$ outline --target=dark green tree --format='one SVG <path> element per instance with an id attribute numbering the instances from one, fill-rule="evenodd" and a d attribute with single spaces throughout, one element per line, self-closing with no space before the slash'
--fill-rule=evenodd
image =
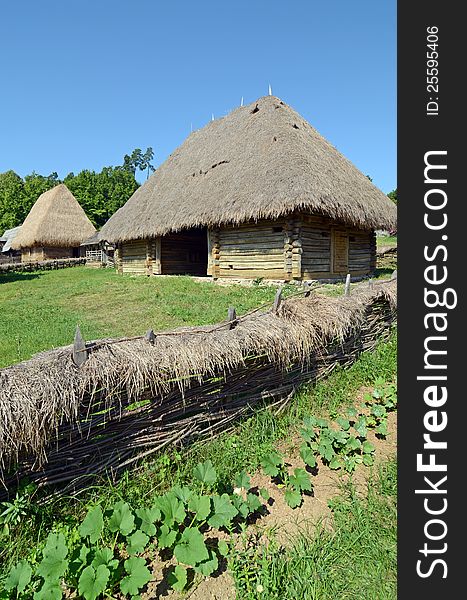
<path id="1" fill-rule="evenodd" d="M 387 194 L 387 195 L 397 206 L 398 200 L 398 191 L 396 187 L 395 189 Z"/>

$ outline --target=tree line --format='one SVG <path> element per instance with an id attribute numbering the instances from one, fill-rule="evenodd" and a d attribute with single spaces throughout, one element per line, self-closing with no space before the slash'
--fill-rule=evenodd
<path id="1" fill-rule="evenodd" d="M 85 169 L 77 174 L 69 173 L 63 180 L 59 179 L 58 174 L 54 172 L 46 176 L 33 172 L 23 178 L 12 170 L 0 174 L 0 235 L 6 230 L 22 224 L 36 200 L 44 192 L 61 183 L 65 183 L 76 198 L 93 224 L 99 228 L 124 204 L 140 185 L 135 178 L 136 170 L 145 171 L 147 176 L 155 170 L 151 162 L 154 155 L 153 149 L 149 146 L 144 153 L 138 148 L 125 155 L 122 165 L 104 167 L 101 172 Z"/>

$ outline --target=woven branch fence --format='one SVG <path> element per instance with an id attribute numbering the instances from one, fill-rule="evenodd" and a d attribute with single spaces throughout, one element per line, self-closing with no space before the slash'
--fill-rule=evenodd
<path id="1" fill-rule="evenodd" d="M 182 444 L 224 432 L 259 405 L 269 403 L 279 411 L 292 399 L 294 391 L 303 383 L 326 377 L 337 365 L 350 365 L 362 351 L 373 349 L 378 340 L 387 336 L 396 318 L 397 290 L 394 281 L 359 284 L 353 293 L 338 298 L 322 296 L 313 291 L 281 301 L 278 294 L 273 306 L 238 317 L 231 308 L 228 320 L 213 326 L 198 328 L 185 328 L 123 340 L 103 340 L 61 348 L 39 354 L 28 361 L 0 370 L 0 474 L 6 494 L 11 493 L 24 476 L 40 486 L 54 485 L 55 493 L 73 493 L 90 484 L 93 475 L 106 474 L 114 478 L 127 466 L 170 445 Z M 75 360 L 81 353 L 86 360 Z"/>
<path id="2" fill-rule="evenodd" d="M 14 263 L 0 264 L 0 274 L 12 272 L 18 273 L 25 272 L 30 272 L 44 270 L 51 270 L 83 265 L 87 262 L 83 256 L 82 258 L 76 258 L 58 259 L 41 261 L 37 261 L 21 263 Z"/>

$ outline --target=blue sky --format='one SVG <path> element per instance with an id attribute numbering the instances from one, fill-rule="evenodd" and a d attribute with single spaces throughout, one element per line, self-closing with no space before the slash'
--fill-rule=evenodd
<path id="1" fill-rule="evenodd" d="M 245 105 L 268 93 L 268 83 L 273 92 L 303 116 L 386 193 L 396 187 L 396 0 L 235 0 L 138 0 L 18 0 L 2 3 L 0 22 L 0 61 L 2 76 L 0 99 L 0 172 L 13 169 L 22 176 L 33 171 L 46 175 L 56 170 L 62 179 L 67 173 L 122 163 L 123 155 L 135 148 L 154 147 L 156 167 L 182 142 L 192 129 L 203 127 L 212 117 L 219 118 L 238 106 L 243 95 Z"/>

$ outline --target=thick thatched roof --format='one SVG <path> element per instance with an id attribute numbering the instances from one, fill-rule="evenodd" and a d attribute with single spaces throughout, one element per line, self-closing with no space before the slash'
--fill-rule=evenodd
<path id="1" fill-rule="evenodd" d="M 95 232 L 95 228 L 74 196 L 64 184 L 60 184 L 40 195 L 25 220 L 18 235 L 14 239 L 12 247 L 17 249 L 26 247 L 41 246 L 69 247 L 74 246 L 79 246 L 81 242 Z"/>
<path id="2" fill-rule="evenodd" d="M 321 214 L 356 227 L 368 229 L 391 228 L 395 225 L 396 211 L 394 204 L 363 174 L 328 142 L 302 117 L 278 98 L 273 96 L 266 96 L 251 104 L 237 109 L 227 116 L 211 122 L 203 128 L 192 133 L 184 142 L 104 225 L 101 234 L 113 242 L 156 236 L 190 227 L 240 223 L 251 219 L 274 218 L 300 209 Z"/>

